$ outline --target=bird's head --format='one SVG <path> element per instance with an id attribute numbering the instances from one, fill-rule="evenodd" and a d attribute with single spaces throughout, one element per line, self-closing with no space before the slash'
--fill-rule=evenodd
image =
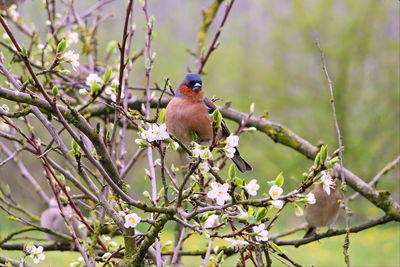
<path id="1" fill-rule="evenodd" d="M 175 94 L 175 96 L 180 97 L 203 97 L 204 93 L 202 90 L 202 80 L 199 74 L 193 73 L 187 73 L 184 78 L 177 88 Z"/>

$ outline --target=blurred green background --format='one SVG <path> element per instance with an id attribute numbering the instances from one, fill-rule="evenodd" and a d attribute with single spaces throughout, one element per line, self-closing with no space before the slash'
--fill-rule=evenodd
<path id="1" fill-rule="evenodd" d="M 267 110 L 270 120 L 281 123 L 313 144 L 324 142 L 333 150 L 337 147 L 327 85 L 315 40 L 318 40 L 324 51 L 334 87 L 338 116 L 345 144 L 344 161 L 345 166 L 368 182 L 380 169 L 400 154 L 400 124 L 399 51 L 400 45 L 398 1 L 354 0 L 301 0 L 241 1 L 237 0 L 220 38 L 220 46 L 212 55 L 205 68 L 204 87 L 209 97 L 214 96 L 224 99 L 218 104 L 223 105 L 225 101 L 232 101 L 232 107 L 247 113 L 251 103 L 255 102 L 257 116 Z M 188 69 L 196 70 L 195 60 L 187 53 L 186 49 L 196 50 L 197 46 L 197 34 L 201 20 L 201 9 L 207 7 L 212 1 L 153 0 L 149 2 L 149 12 L 157 19 L 153 49 L 157 54 L 151 80 L 162 85 L 164 77 L 170 77 L 174 86 L 178 84 Z M 285 192 L 297 185 L 303 171 L 308 169 L 311 162 L 295 151 L 275 143 L 262 133 L 244 133 L 241 139 L 240 147 L 242 155 L 254 166 L 253 173 L 240 176 L 248 180 L 256 177 L 264 192 L 268 187 L 266 183 L 283 170 L 286 179 Z M 398 224 L 388 224 L 351 236 L 350 254 L 354 266 L 400 266 L 400 232 Z M 343 237 L 336 237 L 299 248 L 285 247 L 285 251 L 297 261 L 306 265 L 327 266 L 344 266 L 342 251 Z M 0 182 L 9 184 L 15 196 L 31 210 L 38 213 L 45 208 L 45 203 L 35 202 L 38 198 L 11 165 L 0 167 Z M 125 1 L 117 1 L 104 7 L 104 13 L 114 14 L 98 30 L 100 60 L 105 53 L 105 47 L 110 40 L 121 40 Z M 19 8 L 26 24 L 35 23 L 44 41 L 46 15 L 39 1 L 27 1 Z M 379 210 L 361 198 L 349 204 L 354 214 L 351 218 L 351 223 L 356 224 L 381 215 Z M 394 200 L 399 201 L 400 185 L 399 170 L 396 169 L 385 176 L 379 184 L 379 189 L 391 190 Z M 139 50 L 143 47 L 144 31 L 144 16 L 136 2 L 134 17 L 137 27 L 132 50 Z M 290 207 L 277 222 L 277 226 L 281 231 L 303 223 L 303 218 L 296 217 Z M 148 183 L 143 183 L 144 172 L 137 169 L 127 177 L 133 189 L 139 197 L 142 191 L 148 189 Z M 135 63 L 130 80 L 130 85 L 144 86 L 143 59 Z M 0 212 L 0 235 L 11 231 L 19 226 L 6 220 L 6 216 Z M 42 172 L 39 161 L 26 154 L 25 163 L 34 169 L 35 177 L 41 177 Z M 208 45 L 222 18 L 223 6 L 220 11 L 207 36 Z M 60 258 L 49 252 L 48 259 L 42 266 L 60 266 Z M 83 11 L 96 1 L 76 1 L 77 11 Z M 67 266 L 77 256 L 62 256 Z M 163 235 L 163 242 L 172 238 L 172 233 L 168 230 Z M 199 248 L 205 247 L 204 239 L 195 238 Z M 114 64 L 119 61 L 117 53 L 110 61 Z M 174 162 L 176 155 L 169 155 L 168 163 Z M 343 220 L 341 215 L 337 224 L 343 226 Z M 146 166 L 146 159 L 142 158 L 140 164 Z M 44 179 L 39 179 L 47 190 Z M 134 151 L 137 147 L 131 146 L 129 151 Z M 78 51 L 82 48 L 78 45 L 74 48 Z M 238 126 L 230 123 L 232 129 Z M 227 267 L 233 261 L 226 261 Z M 87 59 L 82 56 L 81 63 Z"/>

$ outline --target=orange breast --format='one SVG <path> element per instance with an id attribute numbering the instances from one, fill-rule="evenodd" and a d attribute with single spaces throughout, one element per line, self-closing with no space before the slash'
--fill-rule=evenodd
<path id="1" fill-rule="evenodd" d="M 192 142 L 192 131 L 196 132 L 201 140 L 211 140 L 213 132 L 212 129 L 212 121 L 209 115 L 206 107 L 202 101 L 197 101 L 187 98 L 180 98 L 174 97 L 169 103 L 166 109 L 166 123 L 168 131 L 173 135 L 186 144 Z"/>

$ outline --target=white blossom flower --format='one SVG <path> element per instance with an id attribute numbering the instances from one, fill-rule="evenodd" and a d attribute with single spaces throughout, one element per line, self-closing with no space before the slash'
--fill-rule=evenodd
<path id="1" fill-rule="evenodd" d="M 104 89 L 104 93 L 110 96 L 113 94 L 114 94 L 113 89 L 109 86 L 108 86 Z"/>
<path id="2" fill-rule="evenodd" d="M 234 239 L 229 238 L 225 238 L 225 240 L 231 243 L 229 247 L 233 247 L 235 249 L 240 249 L 240 248 L 248 246 L 250 244 L 247 241 Z"/>
<path id="3" fill-rule="evenodd" d="M 210 185 L 212 188 L 212 190 L 207 193 L 207 196 L 211 199 L 216 199 L 217 204 L 219 205 L 223 205 L 225 202 L 226 201 L 230 199 L 230 195 L 228 194 L 229 186 L 226 182 L 222 185 L 216 182 L 211 182 Z"/>
<path id="4" fill-rule="evenodd" d="M 283 206 L 284 202 L 281 200 L 273 200 L 271 203 L 273 207 L 277 209 L 281 209 Z"/>
<path id="5" fill-rule="evenodd" d="M 255 235 L 256 240 L 259 241 L 268 241 L 268 235 L 269 233 L 265 226 L 265 224 L 261 224 L 257 226 L 255 226 L 253 227 L 253 231 Z"/>
<path id="6" fill-rule="evenodd" d="M 306 202 L 309 204 L 315 204 L 316 202 L 315 195 L 312 193 L 308 193 L 306 196 Z"/>
<path id="7" fill-rule="evenodd" d="M 142 130 L 141 133 L 141 137 L 149 142 L 164 140 L 169 138 L 169 135 L 167 131 L 166 124 L 164 124 L 158 125 L 154 123 L 148 125 L 148 130 Z"/>
<path id="8" fill-rule="evenodd" d="M 7 33 L 3 33 L 2 37 L 6 42 L 11 41 L 11 40 L 8 34 Z"/>
<path id="9" fill-rule="evenodd" d="M 113 255 L 109 252 L 107 252 L 103 254 L 102 257 L 103 260 L 106 260 L 112 256 Z"/>
<path id="10" fill-rule="evenodd" d="M 252 179 L 248 184 L 246 184 L 245 188 L 249 195 L 254 196 L 258 195 L 257 194 L 257 192 L 260 187 L 257 183 L 257 180 L 256 179 Z"/>
<path id="11" fill-rule="evenodd" d="M 151 126 L 149 124 L 149 128 L 150 129 L 146 130 L 143 129 L 140 133 L 141 138 L 142 138 L 149 141 L 150 142 L 154 141 L 155 139 L 155 135 L 152 130 Z"/>
<path id="12" fill-rule="evenodd" d="M 226 138 L 227 146 L 231 147 L 235 147 L 238 146 L 239 142 L 239 136 L 231 134 L 231 135 Z"/>
<path id="13" fill-rule="evenodd" d="M 158 125 L 154 123 L 153 125 L 152 123 L 152 129 L 153 133 L 155 136 L 155 140 L 164 140 L 169 138 L 169 134 L 168 134 L 166 125 L 165 123 Z"/>
<path id="14" fill-rule="evenodd" d="M 214 214 L 210 216 L 209 216 L 205 222 L 204 223 L 204 228 L 211 228 L 216 227 L 219 223 L 219 216 Z"/>
<path id="15" fill-rule="evenodd" d="M 204 175 L 204 174 L 208 173 L 208 172 L 210 169 L 209 164 L 206 162 L 201 162 L 198 167 L 198 168 L 200 172 L 200 173 Z"/>
<path id="16" fill-rule="evenodd" d="M 127 228 L 135 228 L 137 224 L 141 221 L 141 218 L 135 213 L 131 213 L 129 214 L 128 214 L 124 217 L 125 221 L 124 227 Z"/>
<path id="17" fill-rule="evenodd" d="M 79 54 L 74 52 L 73 50 L 68 50 L 70 51 L 65 52 L 62 58 L 65 62 L 70 63 L 73 69 L 75 70 L 80 66 L 79 59 Z"/>
<path id="18" fill-rule="evenodd" d="M 30 256 L 33 260 L 35 264 L 37 264 L 41 261 L 45 259 L 45 255 L 43 253 L 43 248 L 42 246 L 38 246 L 38 247 L 33 246 L 30 250 L 29 252 Z"/>
<path id="19" fill-rule="evenodd" d="M 271 198 L 275 200 L 279 198 L 279 196 L 283 193 L 283 189 L 280 187 L 276 185 L 274 185 L 270 188 L 269 192 L 269 196 L 270 194 Z"/>
<path id="20" fill-rule="evenodd" d="M 228 158 L 233 158 L 236 151 L 237 150 L 233 147 L 227 146 L 223 149 L 225 153 Z"/>
<path id="21" fill-rule="evenodd" d="M 213 156 L 211 152 L 208 147 L 201 146 L 195 142 L 192 142 L 192 143 L 194 146 L 194 148 L 192 148 L 194 157 L 199 157 L 204 160 L 211 159 L 213 158 Z"/>
<path id="22" fill-rule="evenodd" d="M 67 45 L 72 45 L 70 44 L 78 43 L 79 39 L 79 36 L 77 32 L 68 32 L 67 35 Z"/>
<path id="23" fill-rule="evenodd" d="M 203 148 L 205 149 L 201 149 L 199 155 L 200 158 L 204 160 L 211 159 L 213 158 L 213 156 L 211 152 L 208 148 Z"/>
<path id="24" fill-rule="evenodd" d="M 5 123 L 1 122 L 0 123 L 0 131 L 3 132 L 10 132 L 11 129 L 9 125 Z"/>
<path id="25" fill-rule="evenodd" d="M 87 84 L 90 88 L 91 87 L 96 84 L 100 84 L 102 83 L 102 79 L 95 73 L 92 73 L 88 75 L 86 79 L 86 86 Z"/>
<path id="26" fill-rule="evenodd" d="M 328 195 L 330 195 L 331 189 L 332 188 L 334 188 L 335 184 L 333 180 L 332 179 L 331 175 L 326 171 L 322 171 L 321 181 L 323 186 L 323 188 Z"/>
<path id="27" fill-rule="evenodd" d="M 200 145 L 195 142 L 192 142 L 194 146 L 193 151 L 193 153 L 194 157 L 198 157 L 200 156 L 200 152 L 202 149 Z"/>
<path id="28" fill-rule="evenodd" d="M 170 143 L 170 147 L 175 151 L 177 151 L 179 147 L 179 143 L 174 141 L 171 141 Z"/>
<path id="29" fill-rule="evenodd" d="M 90 92 L 85 89 L 86 88 L 82 88 L 78 90 L 79 94 L 83 96 L 85 96 L 89 94 Z"/>

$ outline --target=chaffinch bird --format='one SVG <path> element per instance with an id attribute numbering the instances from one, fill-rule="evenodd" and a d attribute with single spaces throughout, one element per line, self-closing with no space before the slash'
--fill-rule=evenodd
<path id="1" fill-rule="evenodd" d="M 69 235 L 70 233 L 61 214 L 61 213 L 56 200 L 53 196 L 49 203 L 49 208 L 44 211 L 43 212 L 40 219 L 41 225 L 42 226 L 63 234 Z M 74 230 L 78 238 L 85 238 L 87 234 L 86 228 L 81 227 L 82 224 L 78 220 L 74 218 L 74 212 L 70 206 L 66 205 L 63 209 L 64 214 L 69 224 Z M 56 242 L 65 242 L 65 240 L 59 237 L 53 235 L 47 234 L 49 240 L 52 240 Z"/>
<path id="2" fill-rule="evenodd" d="M 211 113 L 217 108 L 212 101 L 205 97 L 204 92 L 202 89 L 202 80 L 199 74 L 192 73 L 188 73 L 176 89 L 174 96 L 167 106 L 165 119 L 168 132 L 175 136 L 181 141 L 186 144 L 190 143 L 193 139 L 193 132 L 197 136 L 200 143 L 210 143 L 213 139 L 213 131 Z M 235 164 L 241 172 L 251 171 L 252 167 L 241 157 L 237 148 L 232 159 Z M 221 129 L 216 138 L 221 139 L 230 135 L 230 131 L 222 120 Z"/>
<path id="3" fill-rule="evenodd" d="M 310 193 L 314 194 L 316 200 L 315 204 L 309 204 L 304 208 L 304 212 L 305 218 L 309 226 L 304 238 L 312 236 L 316 233 L 316 228 L 318 227 L 329 226 L 336 221 L 340 208 L 340 202 L 341 196 L 340 192 L 335 183 L 335 188 L 331 189 L 329 196 L 324 189 L 322 184 L 317 184 Z"/>

